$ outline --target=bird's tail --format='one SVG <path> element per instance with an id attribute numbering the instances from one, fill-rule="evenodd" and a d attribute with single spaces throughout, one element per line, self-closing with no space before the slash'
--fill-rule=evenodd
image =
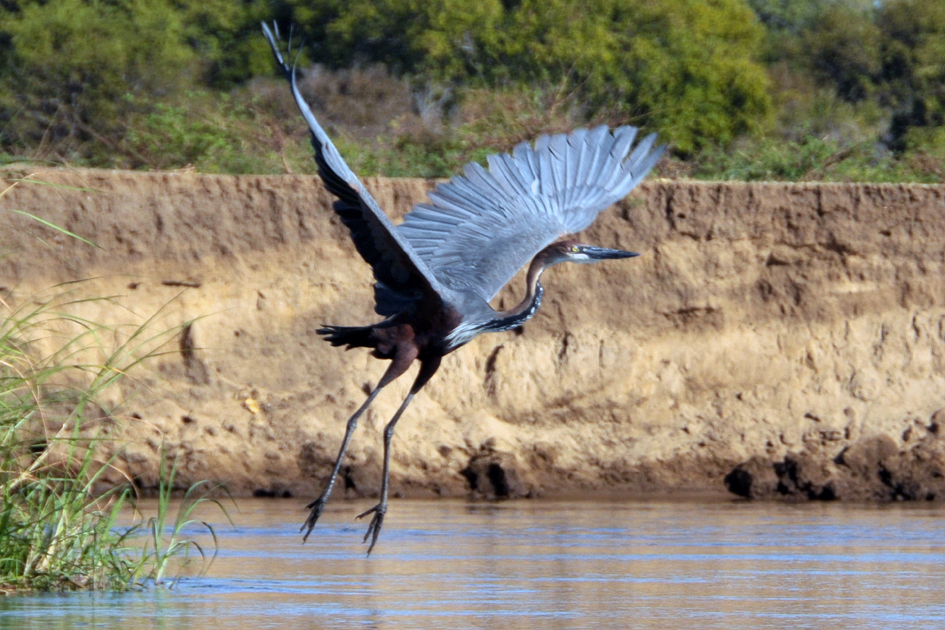
<path id="1" fill-rule="evenodd" d="M 326 325 L 315 332 L 323 337 L 334 346 L 346 345 L 348 350 L 355 347 L 375 347 L 376 343 L 371 338 L 371 333 L 374 326 L 364 326 L 354 327 Z"/>

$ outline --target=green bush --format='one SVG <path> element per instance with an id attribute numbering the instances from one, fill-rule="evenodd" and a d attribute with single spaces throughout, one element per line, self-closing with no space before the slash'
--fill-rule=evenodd
<path id="1" fill-rule="evenodd" d="M 710 143 L 724 143 L 758 128 L 769 111 L 766 74 L 755 58 L 764 32 L 742 0 L 681 0 L 673 3 L 650 0 L 523 0 L 518 3 L 470 0 L 417 3 L 401 0 L 306 3 L 293 0 L 294 17 L 312 43 L 312 56 L 338 66 L 375 61 L 427 81 L 473 86 L 557 84 L 563 81 L 580 96 L 589 113 L 607 109 L 661 132 L 683 154 Z"/>
<path id="2" fill-rule="evenodd" d="M 187 92 L 179 101 L 183 104 L 155 103 L 148 112 L 129 118 L 120 146 L 126 154 L 128 165 L 134 168 L 171 169 L 190 165 L 203 172 L 256 173 L 272 172 L 272 168 L 267 166 L 265 158 L 272 148 L 263 137 L 265 130 L 256 128 L 257 117 L 251 103 L 235 103 L 227 94 Z"/>
<path id="3" fill-rule="evenodd" d="M 144 1 L 113 3 L 78 0 L 55 0 L 50 2 L 21 2 L 18 11 L 8 14 L 0 27 L 9 44 L 0 100 L 0 114 L 7 122 L 2 129 L 4 145 L 38 147 L 55 142 L 65 143 L 65 152 L 83 138 L 114 136 L 117 122 L 128 109 L 128 102 L 122 98 L 126 93 L 153 98 L 172 93 L 187 82 L 195 68 L 196 58 L 192 49 L 182 43 L 185 33 L 180 14 L 164 3 Z"/>
<path id="4" fill-rule="evenodd" d="M 942 127 L 945 123 L 945 3 L 920 0 L 893 0 L 882 5 L 877 20 L 884 37 L 883 48 L 882 80 L 886 104 L 894 111 L 890 130 L 895 149 L 907 150 L 909 129 L 913 127 Z"/>
<path id="5" fill-rule="evenodd" d="M 871 11 L 854 9 L 840 5 L 832 5 L 822 12 L 814 27 L 804 32 L 800 38 L 806 60 L 821 84 L 832 86 L 843 100 L 850 102 L 858 102 L 866 99 L 872 94 L 881 69 L 881 30 L 873 23 Z"/>
<path id="6" fill-rule="evenodd" d="M 268 48 L 258 35 L 257 15 L 267 3 L 216 0 L 15 0 L 0 4 L 0 123 L 0 144 L 5 150 L 38 156 L 103 164 L 109 152 L 121 151 L 128 118 L 144 114 L 166 115 L 153 106 L 196 86 L 230 87 L 256 73 L 271 72 Z"/>

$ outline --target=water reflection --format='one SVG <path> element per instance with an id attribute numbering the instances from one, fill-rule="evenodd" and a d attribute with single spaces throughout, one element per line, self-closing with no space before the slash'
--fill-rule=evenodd
<path id="1" fill-rule="evenodd" d="M 0 629 L 92 628 L 328 628 L 358 626 L 373 628 L 701 628 L 924 628 L 945 626 L 945 546 L 942 541 L 945 508 L 934 505 L 842 506 L 837 504 L 789 505 L 728 502 L 705 503 L 600 503 L 523 501 L 498 504 L 472 504 L 456 501 L 394 501 L 380 543 L 370 559 L 359 543 L 367 524 L 350 520 L 362 506 L 344 502 L 331 506 L 308 544 L 301 546 L 297 528 L 304 516 L 301 500 L 240 500 L 235 527 L 218 523 L 221 553 L 206 577 L 183 580 L 172 592 L 160 589 L 124 595 L 92 594 L 15 597 L 0 600 Z"/>

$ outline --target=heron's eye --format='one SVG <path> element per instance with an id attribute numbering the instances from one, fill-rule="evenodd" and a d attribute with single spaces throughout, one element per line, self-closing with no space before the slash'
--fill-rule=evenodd
<path id="1" fill-rule="evenodd" d="M 580 247 L 576 245 L 575 245 L 570 248 L 570 251 L 576 253 L 580 252 Z"/>

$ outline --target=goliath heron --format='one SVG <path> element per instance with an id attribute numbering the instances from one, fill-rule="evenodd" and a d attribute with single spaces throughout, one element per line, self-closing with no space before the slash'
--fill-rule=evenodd
<path id="1" fill-rule="evenodd" d="M 337 458 L 322 494 L 306 507 L 311 510 L 302 528 L 306 541 L 329 498 L 357 421 L 384 387 L 419 360 L 419 372 L 405 399 L 385 428 L 382 482 L 379 503 L 357 517 L 374 514 L 364 537 L 370 555 L 381 529 L 388 504 L 390 448 L 394 427 L 415 395 L 436 372 L 443 357 L 483 333 L 506 331 L 520 326 L 537 312 L 544 292 L 539 277 L 550 266 L 564 262 L 590 263 L 602 260 L 634 257 L 636 253 L 556 240 L 587 228 L 603 210 L 623 198 L 641 181 L 661 156 L 664 146 L 654 148 L 655 134 L 648 135 L 631 151 L 637 129 L 626 125 L 611 131 L 605 126 L 538 138 L 534 145 L 518 144 L 511 154 L 489 155 L 487 170 L 474 163 L 429 194 L 430 203 L 417 204 L 396 227 L 346 164 L 299 92 L 293 67 L 283 59 L 276 35 L 263 23 L 263 31 L 283 72 L 289 81 L 296 102 L 310 129 L 319 176 L 336 199 L 332 207 L 349 231 L 357 251 L 373 269 L 375 310 L 384 320 L 367 326 L 326 326 L 316 331 L 334 346 L 371 348 L 375 357 L 392 361 L 365 401 L 349 419 Z M 497 312 L 488 303 L 530 259 L 524 300 L 509 311 Z"/>

